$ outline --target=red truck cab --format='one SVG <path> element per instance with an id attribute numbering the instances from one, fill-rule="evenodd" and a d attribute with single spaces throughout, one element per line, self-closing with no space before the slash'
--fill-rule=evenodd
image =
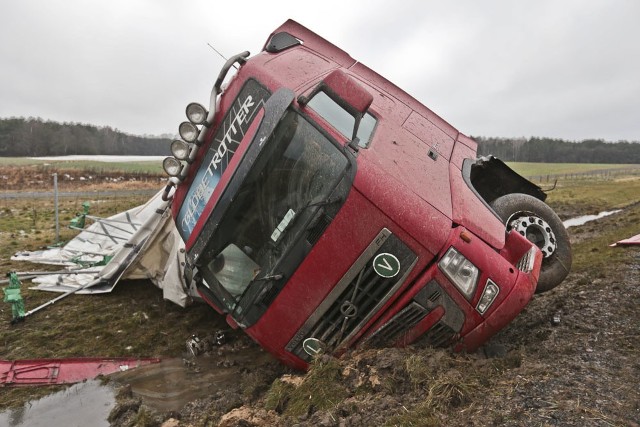
<path id="1" fill-rule="evenodd" d="M 360 346 L 402 346 L 418 341 L 472 351 L 511 321 L 529 302 L 539 281 L 541 269 L 559 253 L 569 252 L 563 263 L 564 276 L 570 266 L 570 250 L 562 239 L 564 228 L 559 229 L 540 188 L 521 177 L 494 157 L 476 159 L 476 144 L 415 99 L 332 44 L 290 19 L 271 34 L 262 52 L 250 58 L 247 51 L 233 57 L 226 63 L 213 88 L 209 110 L 195 103 L 186 108 L 189 121 L 180 126 L 181 139 L 172 144 L 173 157 L 165 158 L 165 169 L 172 176 L 164 197 L 172 200 L 172 214 L 187 249 L 187 278 L 205 301 L 287 365 L 303 369 L 319 352 L 339 355 L 349 348 Z M 521 208 L 512 214 L 513 195 L 533 202 L 534 208 Z M 507 208 L 494 209 L 492 204 L 507 197 Z M 232 65 L 239 64 L 237 72 L 223 84 Z M 548 287 L 562 280 L 556 273 Z"/>

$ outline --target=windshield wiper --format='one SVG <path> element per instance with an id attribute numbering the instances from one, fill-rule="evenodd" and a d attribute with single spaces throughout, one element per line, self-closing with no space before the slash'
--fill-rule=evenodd
<path id="1" fill-rule="evenodd" d="M 301 212 L 305 210 L 310 207 L 319 206 L 324 206 L 332 204 L 339 202 L 343 200 L 343 196 L 335 196 L 333 197 L 329 197 L 323 200 L 313 203 L 310 201 L 304 206 L 301 208 L 299 212 Z"/>
<path id="2" fill-rule="evenodd" d="M 283 274 L 277 273 L 279 274 L 266 275 L 262 277 L 253 279 L 251 282 L 252 283 L 262 281 L 281 280 L 284 276 Z"/>
<path id="3" fill-rule="evenodd" d="M 284 275 L 280 273 L 267 275 L 252 280 L 247 287 L 247 288 L 242 296 L 243 298 L 251 289 L 255 289 L 255 284 L 262 281 L 267 281 L 268 283 L 258 289 L 254 291 L 252 296 L 246 307 L 250 308 L 250 307 L 254 306 L 255 302 L 263 298 L 265 294 L 273 288 L 273 281 L 282 279 Z M 240 313 L 238 310 L 241 306 L 239 302 L 235 307 L 233 311 L 233 318 L 238 321 Z"/>
<path id="4" fill-rule="evenodd" d="M 274 243 L 278 243 L 278 242 L 289 226 L 292 221 L 297 218 L 308 208 L 313 207 L 317 207 L 329 205 L 334 203 L 342 201 L 342 197 L 336 196 L 315 202 L 312 202 L 312 200 L 309 200 L 306 205 L 302 206 L 297 212 L 290 208 L 287 213 L 277 227 L 272 233 L 271 238 Z"/>

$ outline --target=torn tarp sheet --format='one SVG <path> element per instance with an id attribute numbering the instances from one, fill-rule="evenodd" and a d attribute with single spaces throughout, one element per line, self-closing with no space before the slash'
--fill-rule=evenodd
<path id="1" fill-rule="evenodd" d="M 21 252 L 14 255 L 11 260 L 66 266 L 75 273 L 71 275 L 59 274 L 40 276 L 32 281 L 37 284 L 34 289 L 58 292 L 67 292 L 81 288 L 77 293 L 106 293 L 111 291 L 120 279 L 149 279 L 157 286 L 162 289 L 164 298 L 184 307 L 189 301 L 189 291 L 183 277 L 183 267 L 185 259 L 184 243 L 178 233 L 170 216 L 170 203 L 162 201 L 161 191 L 145 204 L 108 218 L 98 219 L 63 247 L 32 252 Z M 106 266 L 91 265 L 100 261 L 105 257 L 112 257 Z M 83 269 L 92 273 L 82 274 Z"/>
<path id="2" fill-rule="evenodd" d="M 627 239 L 621 240 L 609 246 L 621 246 L 636 245 L 640 245 L 640 234 L 636 235 Z"/>

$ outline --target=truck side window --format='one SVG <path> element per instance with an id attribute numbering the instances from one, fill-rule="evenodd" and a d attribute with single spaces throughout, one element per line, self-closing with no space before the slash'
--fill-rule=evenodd
<path id="1" fill-rule="evenodd" d="M 348 138 L 351 138 L 355 121 L 354 117 L 341 107 L 325 93 L 320 91 L 306 104 L 317 113 L 343 135 Z M 358 131 L 359 145 L 362 149 L 368 147 L 372 135 L 377 122 L 376 118 L 367 112 L 362 119 Z"/>

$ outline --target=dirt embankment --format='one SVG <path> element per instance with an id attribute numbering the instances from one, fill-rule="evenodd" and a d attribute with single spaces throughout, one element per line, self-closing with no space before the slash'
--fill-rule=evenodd
<path id="1" fill-rule="evenodd" d="M 132 419 L 142 425 L 189 426 L 371 426 L 375 425 L 408 426 L 468 425 L 475 426 L 640 426 L 640 313 L 637 308 L 640 298 L 640 249 L 619 247 L 614 257 L 610 249 L 577 243 L 576 268 L 564 283 L 556 289 L 536 297 L 514 322 L 492 339 L 484 349 L 473 354 L 453 354 L 447 350 L 413 346 L 409 348 L 357 351 L 337 360 L 328 357 L 318 360 L 307 374 L 280 369 L 272 363 L 258 366 L 238 366 L 237 380 L 234 385 L 205 399 L 196 400 L 177 412 L 163 413 L 150 410 L 141 400 L 127 417 L 114 416 L 111 421 L 116 426 L 132 425 Z M 639 224 L 640 208 L 636 206 L 621 213 L 584 226 L 569 229 L 574 242 L 592 241 L 616 228 Z M 238 341 L 251 346 L 248 340 L 238 335 Z"/>

